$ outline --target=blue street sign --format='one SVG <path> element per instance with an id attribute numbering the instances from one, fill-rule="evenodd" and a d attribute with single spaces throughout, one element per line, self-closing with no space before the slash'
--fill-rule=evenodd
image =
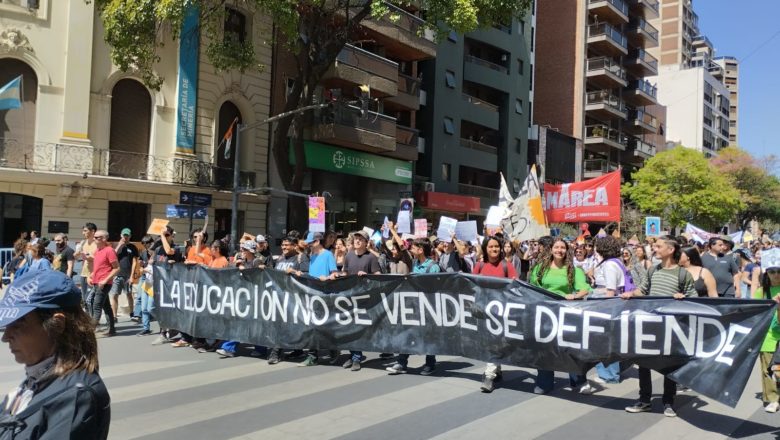
<path id="1" fill-rule="evenodd" d="M 166 218 L 189 218 L 191 209 L 192 211 L 192 219 L 205 219 L 207 212 L 207 207 L 191 207 L 187 205 L 166 205 Z"/>
<path id="2" fill-rule="evenodd" d="M 205 207 L 211 206 L 212 200 L 212 195 L 207 193 L 199 193 L 184 191 L 180 191 L 180 204 L 187 205 L 192 205 L 196 206 Z"/>

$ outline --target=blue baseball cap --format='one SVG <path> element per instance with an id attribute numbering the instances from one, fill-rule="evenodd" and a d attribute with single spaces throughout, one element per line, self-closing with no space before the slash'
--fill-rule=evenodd
<path id="1" fill-rule="evenodd" d="M 0 328 L 4 328 L 36 309 L 45 309 L 56 310 L 68 307 L 79 306 L 81 301 L 81 294 L 71 279 L 61 272 L 43 268 L 26 272 L 9 285 L 0 305 Z"/>
<path id="2" fill-rule="evenodd" d="M 315 241 L 324 239 L 324 235 L 322 233 L 316 232 L 312 232 L 310 231 L 307 235 L 305 241 L 306 244 L 311 244 Z"/>

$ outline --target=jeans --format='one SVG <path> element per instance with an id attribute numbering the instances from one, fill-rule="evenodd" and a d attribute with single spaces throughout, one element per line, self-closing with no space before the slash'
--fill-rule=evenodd
<path id="1" fill-rule="evenodd" d="M 92 286 L 88 285 L 87 281 L 87 277 L 81 277 L 81 288 L 82 298 L 84 305 L 85 310 L 91 315 L 92 313 Z"/>
<path id="2" fill-rule="evenodd" d="M 602 362 L 596 365 L 596 369 L 599 377 L 605 381 L 605 382 L 615 384 L 620 383 L 620 375 L 621 371 L 620 362 L 618 361 L 605 366 Z"/>
<path id="3" fill-rule="evenodd" d="M 398 359 L 398 363 L 405 368 L 406 368 L 408 364 L 409 354 L 399 354 Z M 431 368 L 435 367 L 436 363 L 436 359 L 435 355 L 426 355 L 425 365 L 431 367 Z"/>
<path id="4" fill-rule="evenodd" d="M 142 321 L 142 325 L 144 330 L 150 330 L 150 325 L 152 313 L 154 309 L 154 302 L 153 298 L 141 290 L 138 295 L 140 298 L 140 314 Z"/>
<path id="5" fill-rule="evenodd" d="M 351 357 L 353 362 L 358 362 L 362 361 L 363 357 L 363 352 L 361 351 L 350 351 Z"/>
<path id="6" fill-rule="evenodd" d="M 101 316 L 101 312 L 105 312 L 110 331 L 113 331 L 115 327 L 115 323 L 113 313 L 109 301 L 109 293 L 112 289 L 112 285 L 106 283 L 102 288 L 97 285 L 93 286 L 92 313 L 92 317 L 96 325 L 99 324 Z"/>
<path id="7" fill-rule="evenodd" d="M 550 392 L 554 389 L 554 371 L 550 370 L 537 370 L 536 386 L 542 389 L 545 393 Z M 570 386 L 574 388 L 584 385 L 587 381 L 585 376 L 573 373 L 569 373 Z"/>
<path id="8" fill-rule="evenodd" d="M 650 403 L 652 394 L 652 389 L 651 370 L 643 367 L 638 367 L 639 383 L 640 388 L 639 391 L 640 396 L 639 400 L 644 403 Z M 676 383 L 664 375 L 663 392 L 662 401 L 664 405 L 672 405 L 677 391 Z"/>
<path id="9" fill-rule="evenodd" d="M 146 294 L 141 287 L 143 283 L 143 277 L 136 286 L 135 290 L 136 292 L 134 298 L 133 312 L 133 316 L 140 317 L 142 316 L 142 296 L 145 296 Z"/>

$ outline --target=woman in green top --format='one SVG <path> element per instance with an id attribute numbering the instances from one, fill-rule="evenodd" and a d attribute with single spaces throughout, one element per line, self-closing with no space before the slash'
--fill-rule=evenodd
<path id="1" fill-rule="evenodd" d="M 773 377 L 769 377 L 766 372 L 772 363 L 772 357 L 778 346 L 780 339 L 780 324 L 778 321 L 778 314 L 775 314 L 761 348 L 760 357 L 760 372 L 762 379 L 763 400 L 765 404 L 764 408 L 766 412 L 773 413 L 777 412 L 780 407 L 780 400 L 778 393 L 777 384 Z M 768 267 L 761 278 L 761 286 L 754 293 L 754 299 L 775 299 L 775 301 L 780 301 L 780 267 Z"/>
<path id="2" fill-rule="evenodd" d="M 568 300 L 580 299 L 588 295 L 590 288 L 583 270 L 579 268 L 575 268 L 573 264 L 573 258 L 570 254 L 566 243 L 561 239 L 557 239 L 553 244 L 551 252 L 545 255 L 533 268 L 529 277 L 529 282 L 533 285 L 543 288 Z M 554 371 L 548 370 L 538 370 L 534 394 L 545 394 L 551 392 L 554 387 Z M 591 394 L 596 390 L 588 382 L 584 375 L 569 373 L 571 387 L 583 394 Z"/>

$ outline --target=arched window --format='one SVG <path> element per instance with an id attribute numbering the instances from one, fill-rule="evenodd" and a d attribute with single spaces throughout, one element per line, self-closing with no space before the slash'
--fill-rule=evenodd
<path id="1" fill-rule="evenodd" d="M 37 93 L 38 85 L 37 76 L 31 67 L 22 61 L 10 58 L 0 59 L 0 88 L 16 78 L 22 76 L 21 98 L 23 107 L 16 109 L 0 110 L 0 145 L 5 145 L 9 150 L 6 155 L 10 154 L 17 157 L 23 156 L 26 151 L 32 151 L 35 140 L 35 124 Z"/>
<path id="2" fill-rule="evenodd" d="M 123 177 L 144 179 L 146 177 L 152 118 L 152 101 L 148 90 L 138 81 L 131 79 L 121 79 L 112 88 L 108 171 L 109 175 Z"/>
<path id="3" fill-rule="evenodd" d="M 230 101 L 226 101 L 221 106 L 219 112 L 217 125 L 218 129 L 215 138 L 215 163 L 218 168 L 216 171 L 216 184 L 220 187 L 232 187 L 233 181 L 234 157 L 235 145 L 238 134 L 237 130 L 234 126 L 233 136 L 230 150 L 226 156 L 225 151 L 228 143 L 222 141 L 226 132 L 227 132 L 234 120 L 238 119 L 237 123 L 242 123 L 242 116 L 237 106 Z M 246 149 L 241 153 L 246 154 Z"/>

